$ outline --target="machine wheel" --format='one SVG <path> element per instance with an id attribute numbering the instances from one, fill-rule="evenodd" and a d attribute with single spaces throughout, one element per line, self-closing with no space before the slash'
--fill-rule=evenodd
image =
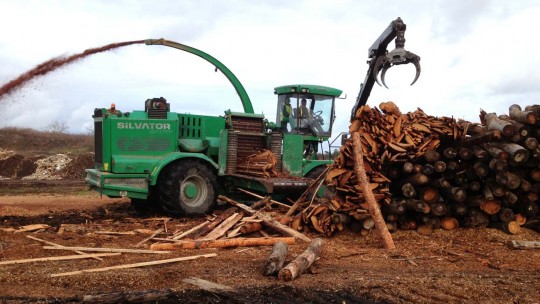
<path id="1" fill-rule="evenodd" d="M 158 182 L 159 196 L 159 200 L 162 207 L 165 211 L 175 216 L 184 215 L 198 215 L 206 213 L 214 207 L 216 198 L 216 176 L 213 171 L 212 168 L 198 160 L 187 159 L 179 161 L 168 166 L 161 174 Z"/>

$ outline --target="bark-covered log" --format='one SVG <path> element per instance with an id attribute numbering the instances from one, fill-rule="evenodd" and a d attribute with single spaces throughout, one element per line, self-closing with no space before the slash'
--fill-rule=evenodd
<path id="1" fill-rule="evenodd" d="M 429 163 L 434 163 L 441 160 L 441 154 L 435 150 L 429 150 L 425 152 L 424 156 L 425 160 Z"/>
<path id="2" fill-rule="evenodd" d="M 457 219 L 453 217 L 444 217 L 442 220 L 441 227 L 446 230 L 453 230 L 459 228 L 459 223 Z"/>
<path id="3" fill-rule="evenodd" d="M 365 197 L 369 208 L 369 212 L 373 219 L 376 227 L 383 241 L 384 247 L 389 250 L 395 249 L 395 245 L 385 223 L 379 207 L 374 197 L 368 181 L 364 165 L 359 134 L 355 132 L 352 134 L 354 155 L 354 168 L 362 193 Z"/>
<path id="4" fill-rule="evenodd" d="M 490 227 L 496 228 L 509 234 L 518 234 L 521 232 L 521 228 L 519 224 L 515 221 L 510 221 L 508 222 L 492 222 L 490 223 Z"/>
<path id="5" fill-rule="evenodd" d="M 497 130 L 501 131 L 504 136 L 511 136 L 515 131 L 515 126 L 509 122 L 499 119 L 495 113 L 489 113 L 485 115 L 485 123 L 488 130 Z"/>
<path id="6" fill-rule="evenodd" d="M 498 147 L 508 153 L 509 157 L 509 160 L 519 164 L 524 163 L 527 161 L 530 155 L 529 150 L 526 149 L 522 146 L 515 143 L 502 142 L 497 144 Z"/>
<path id="7" fill-rule="evenodd" d="M 531 125 L 536 123 L 538 119 L 538 117 L 536 113 L 532 111 L 522 111 L 521 107 L 516 104 L 514 104 L 509 107 L 509 117 L 519 122 L 522 122 L 527 124 L 531 124 Z"/>
<path id="8" fill-rule="evenodd" d="M 403 195 L 408 198 L 412 198 L 416 196 L 417 194 L 416 190 L 412 184 L 410 183 L 406 183 L 401 187 L 402 193 Z"/>
<path id="9" fill-rule="evenodd" d="M 295 279 L 311 266 L 319 256 L 322 250 L 323 241 L 319 238 L 313 240 L 308 248 L 290 263 L 279 271 L 278 276 L 279 279 L 285 281 L 290 281 Z"/>
<path id="10" fill-rule="evenodd" d="M 433 187 L 426 187 L 421 190 L 420 196 L 419 198 L 423 201 L 431 205 L 439 201 L 440 197 L 440 194 L 437 188 Z"/>
<path id="11" fill-rule="evenodd" d="M 276 275 L 283 268 L 288 252 L 288 245 L 283 242 L 277 242 L 274 246 L 270 255 L 265 263 L 264 272 L 265 276 Z"/>

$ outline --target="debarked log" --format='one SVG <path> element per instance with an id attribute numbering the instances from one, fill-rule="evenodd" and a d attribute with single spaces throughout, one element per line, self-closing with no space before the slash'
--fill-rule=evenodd
<path id="1" fill-rule="evenodd" d="M 272 246 L 281 241 L 289 245 L 295 244 L 295 237 L 265 237 L 263 238 L 239 238 L 227 239 L 192 241 L 181 241 L 174 243 L 155 243 L 150 246 L 151 250 L 173 250 L 192 249 L 215 248 L 240 247 L 268 246 Z"/>

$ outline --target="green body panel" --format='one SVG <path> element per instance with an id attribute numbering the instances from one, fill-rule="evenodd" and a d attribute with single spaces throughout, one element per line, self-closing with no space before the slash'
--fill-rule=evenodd
<path id="1" fill-rule="evenodd" d="M 293 176 L 303 176 L 303 162 L 304 140 L 305 136 L 297 134 L 283 134 L 283 153 L 282 160 L 283 170 Z"/>
<path id="2" fill-rule="evenodd" d="M 127 116 L 120 117 L 113 115 L 104 118 L 103 133 L 103 149 L 110 153 L 111 168 L 111 172 L 116 173 L 141 173 L 150 172 L 163 155 L 171 152 L 178 151 L 177 138 L 178 140 L 178 116 L 173 113 L 168 113 L 167 119 L 148 119 L 145 112 L 136 111 Z M 106 133 L 109 133 L 107 141 L 105 135 Z"/>
<path id="3" fill-rule="evenodd" d="M 220 133 L 225 127 L 225 117 L 220 117 L 199 115 L 187 114 L 178 114 L 179 126 L 179 132 L 178 143 L 180 151 L 198 153 L 202 153 L 211 158 L 216 162 L 218 158 L 220 143 Z"/>
<path id="4" fill-rule="evenodd" d="M 148 188 L 149 174 L 125 174 L 105 172 L 97 169 L 85 169 L 85 182 L 96 188 L 98 188 L 100 193 L 112 197 L 124 197 L 139 198 L 143 199 L 147 198 L 148 192 Z"/>
<path id="5" fill-rule="evenodd" d="M 284 171 L 293 176 L 304 176 L 317 167 L 333 163 L 331 160 L 312 160 L 303 158 L 303 154 L 306 140 L 313 142 L 319 139 L 316 137 L 312 137 L 296 134 L 283 134 L 283 156 L 282 160 Z"/>

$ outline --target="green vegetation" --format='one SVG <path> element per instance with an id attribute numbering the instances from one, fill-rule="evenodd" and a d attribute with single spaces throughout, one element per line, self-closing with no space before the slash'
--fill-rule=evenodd
<path id="1" fill-rule="evenodd" d="M 68 134 L 60 132 L 48 132 L 25 128 L 20 128 L 9 127 L 0 129 L 0 149 L 17 151 L 16 152 L 24 156 L 45 155 L 50 155 L 62 153 L 77 155 L 89 152 L 93 152 L 93 136 L 80 134 Z"/>

